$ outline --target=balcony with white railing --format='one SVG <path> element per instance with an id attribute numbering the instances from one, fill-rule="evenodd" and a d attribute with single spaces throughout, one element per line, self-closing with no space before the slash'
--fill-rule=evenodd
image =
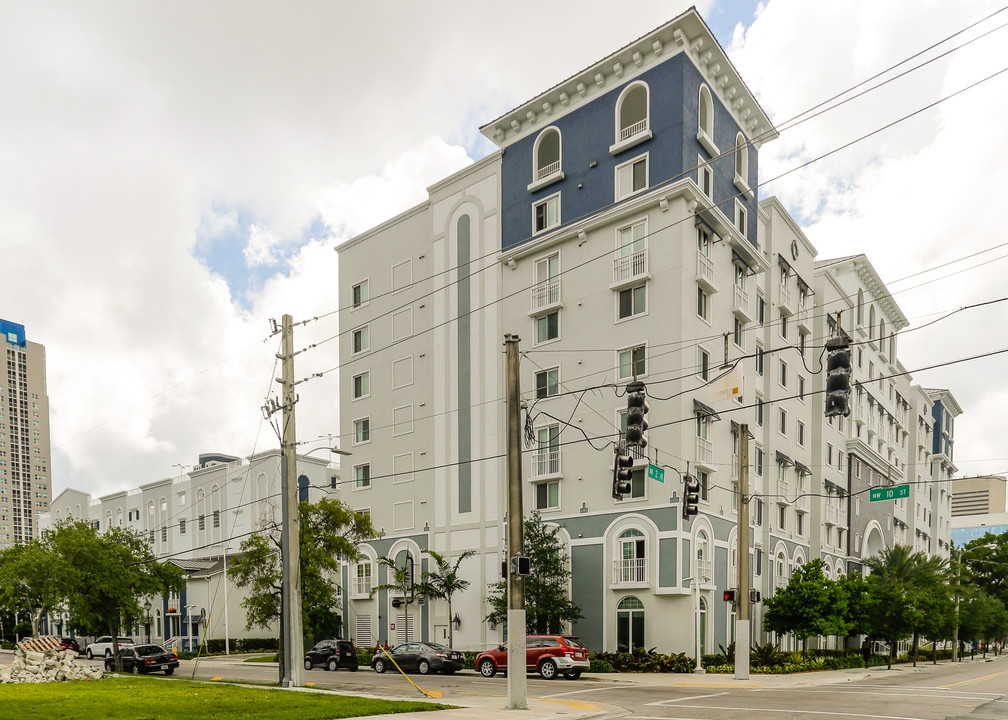
<path id="1" fill-rule="evenodd" d="M 648 570 L 646 558 L 636 558 L 632 559 L 618 559 L 613 561 L 613 568 L 612 585 L 642 584 L 648 582 Z"/>
<path id="2" fill-rule="evenodd" d="M 710 560 L 695 559 L 695 576 L 701 585 L 713 583 L 713 562 Z"/>
<path id="3" fill-rule="evenodd" d="M 709 292 L 716 292 L 717 288 L 714 282 L 714 262 L 710 257 L 698 251 L 697 254 L 697 281 L 703 288 Z"/>
<path id="4" fill-rule="evenodd" d="M 802 491 L 800 490 L 795 502 L 795 508 L 799 511 L 808 513 L 810 508 L 810 497 Z"/>
<path id="5" fill-rule="evenodd" d="M 855 405 L 855 414 L 854 412 L 856 422 L 862 425 L 866 424 L 867 418 L 867 413 L 866 406 L 864 402 L 856 402 Z"/>
<path id="6" fill-rule="evenodd" d="M 799 305 L 797 316 L 798 324 L 807 332 L 811 332 L 813 329 L 813 325 L 812 306 L 807 304 L 803 305 Z"/>
<path id="7" fill-rule="evenodd" d="M 538 480 L 558 476 L 561 472 L 561 454 L 559 450 L 536 452 L 532 456 L 531 480 Z"/>
<path id="8" fill-rule="evenodd" d="M 788 314 L 794 314 L 793 298 L 790 288 L 784 285 L 779 285 L 779 305 L 780 309 Z"/>
<path id="9" fill-rule="evenodd" d="M 536 284 L 531 290 L 531 312 L 535 313 L 560 305 L 560 278 L 555 278 L 550 280 Z"/>
<path id="10" fill-rule="evenodd" d="M 733 303 L 733 310 L 735 314 L 740 316 L 744 322 L 752 322 L 753 316 L 749 294 L 745 289 L 734 284 Z"/>
<path id="11" fill-rule="evenodd" d="M 835 504 L 831 504 L 827 503 L 825 507 L 825 516 L 824 520 L 827 525 L 841 525 L 841 517 L 840 508 Z"/>
<path id="12" fill-rule="evenodd" d="M 372 579 L 370 575 L 365 576 L 357 576 L 353 578 L 353 592 L 355 596 L 366 596 L 370 594 L 372 587 Z"/>
<path id="13" fill-rule="evenodd" d="M 615 257 L 613 264 L 613 287 L 637 281 L 647 276 L 648 270 L 648 258 L 647 249 L 643 248 L 632 253 Z"/>
<path id="14" fill-rule="evenodd" d="M 776 487 L 776 501 L 780 504 L 789 504 L 792 502 L 791 497 L 792 497 L 791 492 L 790 483 L 786 480 L 778 479 Z"/>
<path id="15" fill-rule="evenodd" d="M 559 172 L 561 166 L 559 159 L 555 161 L 537 169 L 537 179 L 541 180 L 549 177 Z"/>
<path id="16" fill-rule="evenodd" d="M 713 458 L 713 445 L 711 441 L 697 436 L 696 443 L 696 463 L 712 468 Z"/>
<path id="17" fill-rule="evenodd" d="M 643 119 L 620 130 L 620 141 L 623 142 L 627 141 L 639 135 L 642 135 L 646 133 L 648 129 L 648 118 L 643 118 Z"/>

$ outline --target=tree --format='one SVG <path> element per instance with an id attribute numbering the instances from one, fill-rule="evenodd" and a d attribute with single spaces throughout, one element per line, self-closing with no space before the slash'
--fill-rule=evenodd
<path id="1" fill-rule="evenodd" d="M 300 574 L 302 597 L 302 627 L 306 634 L 317 637 L 324 630 L 332 626 L 332 608 L 337 607 L 339 570 L 342 561 L 352 562 L 360 558 L 358 546 L 361 541 L 376 534 L 368 516 L 354 512 L 349 506 L 334 498 L 323 498 L 314 503 L 302 502 L 298 505 L 299 522 Z M 256 626 L 267 628 L 281 619 L 282 577 L 280 525 L 271 521 L 261 532 L 250 535 L 241 544 L 241 554 L 229 567 L 229 574 L 237 586 L 246 588 L 246 598 L 241 602 L 247 613 L 246 630 Z M 279 672 L 281 680 L 286 672 L 285 660 L 281 652 Z"/>
<path id="2" fill-rule="evenodd" d="M 182 572 L 177 566 L 157 561 L 147 541 L 139 533 L 115 526 L 101 534 L 85 520 L 60 523 L 50 539 L 57 559 L 50 569 L 66 594 L 66 607 L 76 628 L 90 634 L 110 634 L 113 638 L 113 654 L 117 671 L 122 668 L 117 638 L 122 627 L 131 625 L 144 615 L 139 601 L 144 597 L 181 589 L 183 584 Z"/>
<path id="3" fill-rule="evenodd" d="M 468 549 L 461 554 L 452 565 L 445 556 L 431 550 L 426 551 L 433 558 L 436 564 L 436 569 L 424 572 L 420 592 L 424 597 L 442 599 L 448 602 L 448 642 L 449 648 L 453 648 L 453 627 L 452 598 L 455 593 L 464 591 L 469 587 L 470 582 L 461 578 L 459 574 L 459 568 L 463 561 L 475 555 L 476 551 L 472 549 Z"/>
<path id="4" fill-rule="evenodd" d="M 64 594 L 53 570 L 58 559 L 50 541 L 46 539 L 34 539 L 27 543 L 15 546 L 0 552 L 0 605 L 16 616 L 21 610 L 29 613 L 33 637 L 38 635 L 41 621 L 47 614 L 61 610 L 64 602 Z"/>
<path id="5" fill-rule="evenodd" d="M 845 631 L 848 635 L 855 635 L 868 634 L 870 630 L 868 616 L 869 584 L 858 571 L 851 574 L 840 577 L 837 582 L 846 600 L 846 611 L 844 615 Z"/>
<path id="6" fill-rule="evenodd" d="M 764 629 L 781 634 L 792 632 L 802 643 L 803 655 L 807 648 L 807 639 L 811 636 L 846 635 L 848 626 L 846 621 L 847 599 L 841 586 L 824 575 L 825 562 L 820 559 L 814 559 L 795 569 L 786 587 L 779 590 L 771 597 L 764 600 Z"/>
<path id="7" fill-rule="evenodd" d="M 398 597 L 404 608 L 405 620 L 403 629 L 405 640 L 410 641 L 410 626 L 409 605 L 424 594 L 420 592 L 420 585 L 415 582 L 415 572 L 414 559 L 409 551 L 405 552 L 402 566 L 397 565 L 394 559 L 384 556 L 378 558 L 378 564 L 387 568 L 391 577 L 388 582 L 372 587 L 369 597 L 373 598 L 378 592 L 388 592 Z"/>
<path id="8" fill-rule="evenodd" d="M 961 550 L 962 574 L 963 582 L 977 586 L 998 599 L 1008 608 L 1008 531 L 997 535 L 988 532 L 982 537 L 974 539 Z"/>
<path id="9" fill-rule="evenodd" d="M 526 554 L 530 557 L 531 574 L 525 578 L 526 632 L 538 634 L 563 632 L 565 624 L 573 622 L 583 617 L 579 607 L 570 600 L 568 588 L 570 578 L 569 559 L 559 538 L 560 526 L 546 524 L 538 511 L 534 511 L 524 522 L 524 545 Z M 493 609 L 487 619 L 500 623 L 507 623 L 507 606 L 506 581 L 500 581 L 490 586 L 488 599 Z"/>

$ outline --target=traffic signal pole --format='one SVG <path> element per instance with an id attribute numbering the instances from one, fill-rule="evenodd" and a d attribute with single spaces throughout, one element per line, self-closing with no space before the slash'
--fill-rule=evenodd
<path id="1" fill-rule="evenodd" d="M 735 679 L 745 680 L 750 678 L 750 607 L 749 532 L 749 474 L 748 466 L 749 444 L 749 432 L 747 424 L 739 424 L 738 487 L 737 568 L 738 572 L 736 600 L 737 606 L 735 641 Z"/>
<path id="2" fill-rule="evenodd" d="M 507 508 L 507 591 L 508 603 L 507 622 L 508 638 L 507 661 L 507 709 L 527 709 L 526 640 L 526 619 L 524 589 L 524 577 L 518 573 L 512 559 L 523 555 L 523 508 L 522 485 L 520 395 L 519 372 L 519 336 L 505 333 L 504 340 L 506 351 L 506 414 L 508 503 Z"/>

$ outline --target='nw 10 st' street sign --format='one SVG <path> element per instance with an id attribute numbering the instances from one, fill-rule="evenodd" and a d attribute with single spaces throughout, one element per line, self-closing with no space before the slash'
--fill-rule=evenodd
<path id="1" fill-rule="evenodd" d="M 869 501 L 872 502 L 884 500 L 890 500 L 909 497 L 910 484 L 903 484 L 901 485 L 879 488 L 871 488 L 869 494 Z"/>

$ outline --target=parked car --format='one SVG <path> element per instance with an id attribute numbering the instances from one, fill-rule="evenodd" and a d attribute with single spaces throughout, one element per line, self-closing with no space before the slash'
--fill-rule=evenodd
<path id="1" fill-rule="evenodd" d="M 57 638 L 61 645 L 64 650 L 71 650 L 75 653 L 79 655 L 81 651 L 78 643 L 74 639 L 65 637 L 59 637 Z"/>
<path id="2" fill-rule="evenodd" d="M 89 659 L 93 659 L 96 656 L 112 657 L 113 653 L 113 638 L 110 636 L 103 636 L 98 638 L 95 642 L 89 644 L 86 648 L 86 654 Z M 132 637 L 119 636 L 118 641 L 121 650 L 126 645 L 132 646 L 135 644 Z"/>
<path id="3" fill-rule="evenodd" d="M 588 649 L 575 636 L 545 635 L 526 636 L 526 672 L 538 672 L 543 678 L 552 679 L 561 674 L 570 679 L 577 679 L 585 671 L 589 669 Z M 507 672 L 507 648 L 505 643 L 496 648 L 479 653 L 475 661 L 475 669 L 485 677 L 493 677 L 498 671 Z"/>
<path id="4" fill-rule="evenodd" d="M 388 651 L 382 650 L 376 653 L 371 664 L 375 672 L 382 673 L 387 669 L 395 667 L 391 660 L 404 672 L 415 671 L 421 674 L 427 674 L 431 672 L 442 672 L 447 675 L 463 669 L 465 665 L 464 655 L 443 645 L 425 642 L 413 642 L 402 644 Z"/>
<path id="5" fill-rule="evenodd" d="M 172 675 L 179 662 L 175 655 L 166 651 L 162 646 L 154 644 L 144 644 L 120 647 L 120 653 L 123 671 L 138 674 L 163 671 L 165 675 Z M 114 670 L 115 658 L 107 656 L 104 662 L 105 670 L 110 671 Z"/>
<path id="6" fill-rule="evenodd" d="M 356 648 L 349 640 L 327 639 L 319 642 L 305 654 L 304 669 L 309 670 L 316 666 L 321 666 L 330 671 L 335 671 L 340 668 L 345 668 L 354 672 L 358 670 L 359 664 Z"/>

